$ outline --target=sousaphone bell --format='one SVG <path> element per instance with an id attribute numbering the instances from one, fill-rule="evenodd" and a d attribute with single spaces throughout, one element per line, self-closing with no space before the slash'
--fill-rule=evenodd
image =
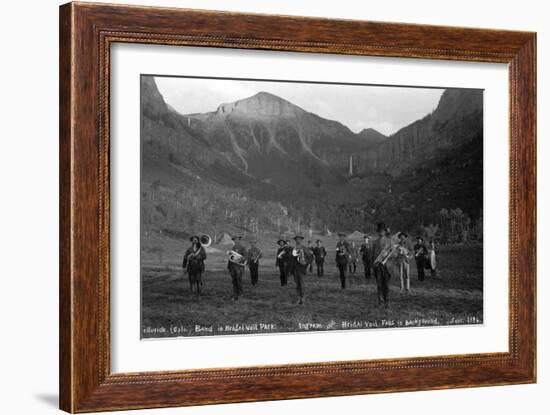
<path id="1" fill-rule="evenodd" d="M 205 248 L 208 247 L 212 244 L 212 238 L 207 234 L 203 234 L 199 239 L 200 244 Z"/>

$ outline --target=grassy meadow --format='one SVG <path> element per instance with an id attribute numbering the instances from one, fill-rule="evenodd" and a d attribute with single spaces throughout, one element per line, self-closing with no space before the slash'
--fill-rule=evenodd
<path id="1" fill-rule="evenodd" d="M 355 329 L 466 324 L 478 324 L 483 322 L 483 265 L 481 245 L 448 246 L 436 247 L 438 266 L 437 276 L 432 278 L 427 270 L 425 282 L 418 282 L 415 263 L 411 263 L 411 292 L 400 292 L 399 272 L 391 266 L 390 303 L 388 309 L 377 306 L 375 278 L 365 280 L 360 262 L 355 276 L 348 275 L 348 288 L 342 291 L 334 261 L 335 237 L 321 237 L 328 251 L 324 277 L 317 277 L 315 271 L 306 275 L 306 301 L 304 305 L 295 304 L 295 285 L 291 276 L 287 286 L 281 287 L 275 261 L 276 238 L 266 238 L 258 242 L 265 255 L 260 263 L 259 284 L 253 288 L 247 268 L 243 278 L 244 294 L 237 302 L 231 300 L 232 292 L 231 279 L 226 269 L 226 247 L 217 246 L 208 253 L 201 301 L 190 292 L 187 276 L 181 268 L 181 256 L 189 243 L 157 235 L 149 238 L 142 255 L 142 338 L 209 335 L 269 333 L 318 330 Z"/>

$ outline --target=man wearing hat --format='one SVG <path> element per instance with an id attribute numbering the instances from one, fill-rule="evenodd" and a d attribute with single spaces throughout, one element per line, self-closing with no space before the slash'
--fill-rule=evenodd
<path id="1" fill-rule="evenodd" d="M 281 286 L 287 285 L 288 275 L 288 261 L 289 259 L 286 248 L 287 248 L 287 243 L 285 239 L 279 239 L 277 242 L 278 246 L 276 254 L 276 260 L 275 264 L 279 269 L 280 278 Z"/>
<path id="2" fill-rule="evenodd" d="M 242 277 L 244 272 L 245 262 L 243 261 L 239 263 L 229 260 L 228 263 L 228 269 L 232 280 L 233 290 L 233 300 L 236 301 L 242 293 Z M 246 250 L 244 246 L 240 242 L 243 237 L 236 235 L 232 237 L 234 244 L 231 250 L 236 253 L 240 255 L 244 258 L 246 258 Z"/>
<path id="3" fill-rule="evenodd" d="M 259 261 L 262 256 L 262 250 L 256 246 L 256 241 L 251 239 L 250 243 L 250 247 L 247 252 L 247 260 L 249 268 L 251 278 L 251 282 L 254 287 L 258 283 L 259 275 Z"/>
<path id="4" fill-rule="evenodd" d="M 363 237 L 364 241 L 360 248 L 360 253 L 364 268 L 365 279 L 370 279 L 371 274 L 372 256 L 372 246 L 369 236 L 365 234 Z"/>
<path id="5" fill-rule="evenodd" d="M 376 278 L 378 304 L 387 307 L 389 302 L 388 300 L 389 288 L 389 280 L 391 276 L 385 264 L 380 261 L 379 261 L 373 262 L 375 280 Z M 373 257 L 375 261 L 383 251 L 391 249 L 391 239 L 386 235 L 387 229 L 384 223 L 378 223 L 377 228 L 378 238 L 373 241 Z"/>
<path id="6" fill-rule="evenodd" d="M 304 237 L 301 235 L 296 235 L 294 238 L 296 245 L 293 249 L 291 263 L 291 270 L 296 286 L 296 290 L 298 298 L 298 304 L 302 305 L 305 300 L 305 293 L 304 278 L 306 274 L 308 265 L 312 259 L 312 253 L 302 244 Z"/>
<path id="7" fill-rule="evenodd" d="M 190 238 L 191 246 L 186 251 L 183 258 L 182 267 L 188 275 L 191 292 L 193 292 L 195 287 L 197 299 L 200 299 L 202 287 L 202 274 L 204 271 L 204 262 L 206 258 L 206 252 L 204 248 L 201 244 L 198 236 L 194 235 Z"/>
<path id="8" fill-rule="evenodd" d="M 428 251 L 423 239 L 420 235 L 416 237 L 416 243 L 414 246 L 415 258 L 417 270 L 417 276 L 419 281 L 424 281 L 425 277 L 424 269 L 426 264 L 427 259 Z"/>
<path id="9" fill-rule="evenodd" d="M 294 247 L 292 244 L 292 241 L 289 237 L 287 240 L 286 238 L 285 255 L 286 256 L 285 265 L 286 275 L 289 276 L 292 274 L 292 269 L 291 271 L 292 263 L 292 255 Z"/>
<path id="10" fill-rule="evenodd" d="M 317 239 L 316 244 L 316 245 L 313 249 L 313 254 L 315 258 L 315 260 L 317 271 L 317 276 L 321 278 L 324 274 L 324 262 L 326 255 L 326 250 L 324 246 L 322 245 L 322 241 Z"/>
<path id="11" fill-rule="evenodd" d="M 340 274 L 341 288 L 344 289 L 346 288 L 346 272 L 348 265 L 348 261 L 350 257 L 350 250 L 349 245 L 346 239 L 347 235 L 343 232 L 338 233 L 339 239 L 336 245 L 336 256 L 335 261 Z"/>

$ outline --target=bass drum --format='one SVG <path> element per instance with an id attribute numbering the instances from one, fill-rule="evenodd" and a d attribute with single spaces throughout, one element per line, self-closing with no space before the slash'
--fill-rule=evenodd
<path id="1" fill-rule="evenodd" d="M 429 257 L 428 259 L 430 268 L 435 271 L 436 267 L 436 255 L 434 250 L 431 250 L 429 253 Z"/>

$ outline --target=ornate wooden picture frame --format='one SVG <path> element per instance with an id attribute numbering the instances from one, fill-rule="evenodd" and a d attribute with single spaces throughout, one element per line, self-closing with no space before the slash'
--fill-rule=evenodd
<path id="1" fill-rule="evenodd" d="M 60 7 L 60 408 L 69 412 L 83 412 L 329 396 L 527 383 L 536 381 L 536 34 L 525 32 L 279 16 L 97 4 L 71 3 Z M 109 161 L 110 139 L 110 49 L 114 43 L 130 43 L 248 49 L 506 63 L 509 68 L 509 154 L 510 176 L 509 201 L 509 352 L 395 359 L 292 364 L 276 366 L 135 373 L 111 373 L 110 366 L 110 167 Z"/>

